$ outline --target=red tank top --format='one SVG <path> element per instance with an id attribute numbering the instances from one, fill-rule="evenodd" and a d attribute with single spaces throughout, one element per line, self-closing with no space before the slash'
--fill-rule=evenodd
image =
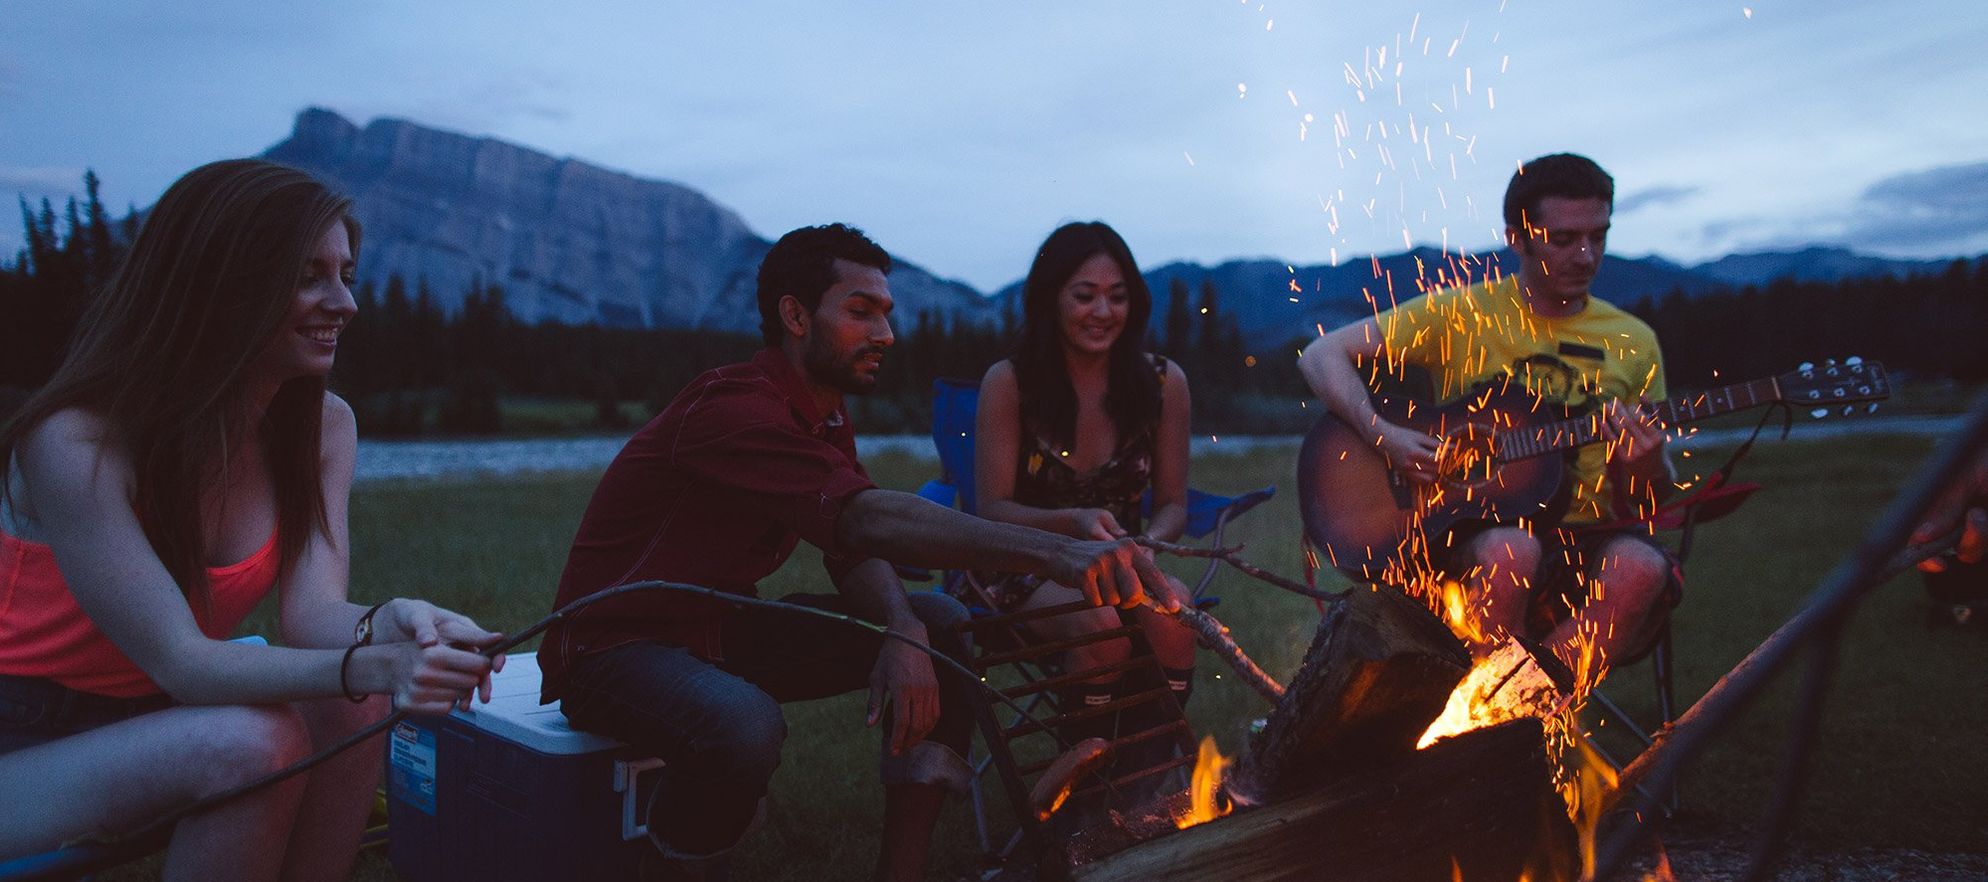
<path id="1" fill-rule="evenodd" d="M 119 698 L 156 694 L 163 691 L 97 628 L 75 601 L 47 544 L 18 539 L 0 530 L 0 674 L 46 678 L 71 689 Z M 274 532 L 262 548 L 240 563 L 207 570 L 211 595 L 210 614 L 195 616 L 204 634 L 216 640 L 228 637 L 276 583 L 280 561 Z"/>

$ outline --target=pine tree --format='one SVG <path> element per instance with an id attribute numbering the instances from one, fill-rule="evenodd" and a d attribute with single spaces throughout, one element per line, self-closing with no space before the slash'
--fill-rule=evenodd
<path id="1" fill-rule="evenodd" d="M 1166 351 L 1178 358 L 1184 355 L 1191 347 L 1190 337 L 1192 325 L 1192 316 L 1188 302 L 1190 294 L 1187 282 L 1178 275 L 1168 281 L 1168 301 L 1165 314 L 1165 337 L 1164 344 Z"/>

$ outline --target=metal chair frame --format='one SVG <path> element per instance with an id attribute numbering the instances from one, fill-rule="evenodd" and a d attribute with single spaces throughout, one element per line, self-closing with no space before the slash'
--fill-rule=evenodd
<path id="1" fill-rule="evenodd" d="M 1169 690 L 1160 688 L 1118 698 L 1108 704 L 1068 712 L 1056 707 L 1050 690 L 1106 674 L 1160 671 L 1136 625 L 1125 625 L 1070 640 L 1038 643 L 1026 632 L 1027 623 L 1088 608 L 1081 602 L 1019 613 L 994 614 L 995 605 L 971 572 L 947 572 L 936 589 L 980 600 L 975 616 L 961 627 L 981 650 L 973 665 L 982 675 L 1006 666 L 1019 678 L 1019 685 L 1001 690 L 1031 713 L 1048 706 L 1051 717 L 1036 721 L 1020 714 L 1003 726 L 991 701 L 980 704 L 979 721 L 986 753 L 968 758 L 974 772 L 969 786 L 977 837 L 983 853 L 996 863 L 1008 860 L 1025 842 L 1038 849 L 1046 843 L 1044 825 L 1029 812 L 1027 780 L 1046 769 L 1049 759 L 1021 763 L 1009 744 L 1017 738 L 1054 733 L 1057 726 L 1157 701 L 1165 701 L 1178 721 L 1113 740 L 1113 750 L 1172 734 L 1180 750 L 1173 759 L 1106 780 L 1101 777 L 1071 795 L 1075 800 L 1110 791 L 1187 766 L 1196 756 L 1191 730 Z M 940 377 L 934 384 L 933 440 L 941 461 L 942 476 L 921 486 L 918 494 L 936 503 L 972 513 L 973 425 L 977 408 L 978 382 Z M 1275 495 L 1274 485 L 1229 498 L 1190 489 L 1188 536 L 1209 538 L 1219 548 L 1231 520 Z M 1057 661 L 1068 649 L 1122 637 L 1134 640 L 1135 650 L 1130 660 L 1092 670 L 1065 672 Z M 1016 815 L 1018 830 L 997 848 L 994 842 L 986 800 L 985 772 L 996 770 Z M 1191 588 L 1193 602 L 1205 608 L 1220 602 L 1207 594 L 1221 563 L 1211 559 Z M 932 579 L 933 573 L 899 567 L 906 579 Z M 989 643 L 998 644 L 1002 651 L 987 651 Z"/>

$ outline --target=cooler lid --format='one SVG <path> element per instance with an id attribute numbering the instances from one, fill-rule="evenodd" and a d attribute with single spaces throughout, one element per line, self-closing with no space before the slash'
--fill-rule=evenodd
<path id="1" fill-rule="evenodd" d="M 540 704 L 541 671 L 535 653 L 513 653 L 508 655 L 504 670 L 493 675 L 493 699 L 487 704 L 473 700 L 470 712 L 451 711 L 452 717 L 473 727 L 540 752 L 559 755 L 586 754 L 621 748 L 624 744 L 614 739 L 572 729 L 560 709 L 560 703 Z"/>

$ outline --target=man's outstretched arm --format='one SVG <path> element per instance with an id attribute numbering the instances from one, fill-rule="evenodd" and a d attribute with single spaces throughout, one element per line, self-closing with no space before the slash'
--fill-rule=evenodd
<path id="1" fill-rule="evenodd" d="M 855 494 L 843 507 L 835 528 L 843 553 L 858 557 L 876 557 L 915 567 L 991 570 L 1032 573 L 1080 590 L 1093 604 L 1129 607 L 1140 604 L 1148 594 L 1165 609 L 1178 607 L 1163 573 L 1129 540 L 1079 540 L 1027 527 L 990 522 L 933 503 L 912 494 L 872 488 Z"/>

